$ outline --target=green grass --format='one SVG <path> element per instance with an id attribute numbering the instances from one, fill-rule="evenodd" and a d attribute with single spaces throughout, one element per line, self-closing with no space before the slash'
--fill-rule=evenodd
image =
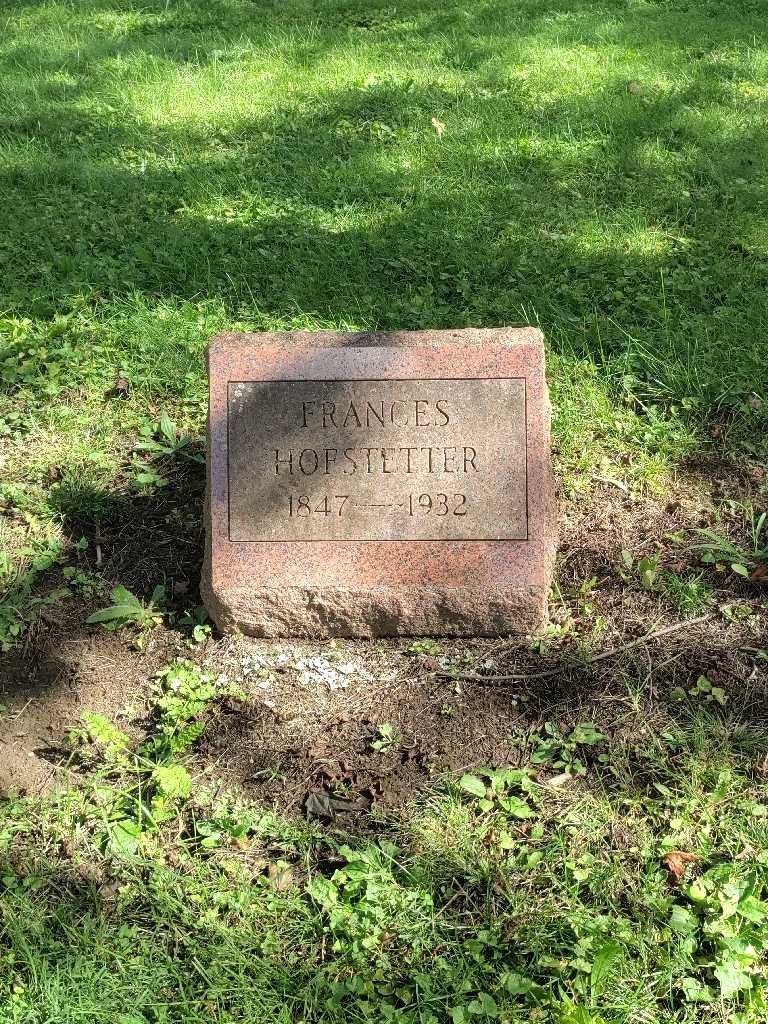
<path id="1" fill-rule="evenodd" d="M 164 406 L 185 429 L 201 433 L 205 399 L 203 356 L 208 336 L 222 328 L 401 328 L 538 323 L 548 335 L 558 468 L 570 490 L 587 488 L 594 472 L 652 484 L 694 452 L 759 455 L 766 421 L 765 292 L 768 281 L 766 82 L 768 47 L 761 2 L 586 2 L 399 3 L 358 2 L 184 3 L 77 0 L 71 3 L 6 3 L 0 45 L 0 387 L 4 473 L 0 502 L 17 513 L 24 529 L 1 539 L 0 599 L 21 606 L 18 580 L 53 540 L 65 549 L 116 494 L 126 498 L 153 485 L 131 451 L 140 429 Z M 119 376 L 132 385 L 127 402 L 104 399 Z"/>
<path id="2" fill-rule="evenodd" d="M 8 800 L 0 808 L 0 1013 L 7 1024 L 72 1024 L 85 1020 L 133 1024 L 390 1021 L 396 1024 L 539 1021 L 554 1024 L 610 1024 L 726 1021 L 757 1024 L 766 1020 L 766 922 L 768 918 L 768 810 L 758 777 L 764 749 L 762 732 L 731 727 L 691 705 L 660 737 L 611 741 L 586 723 L 564 737 L 554 728 L 520 741 L 520 769 L 483 771 L 438 784 L 432 797 L 376 840 L 289 821 L 225 793 L 215 779 L 189 775 L 179 756 L 203 726 L 200 715 L 217 695 L 208 677 L 175 666 L 154 699 L 158 723 L 139 748 L 104 719 L 88 715 L 87 728 L 74 738 L 79 773 L 57 798 Z M 663 861 L 678 850 L 692 857 L 677 885 Z"/>
<path id="3" fill-rule="evenodd" d="M 191 535 L 198 523 L 173 507 L 178 465 L 200 457 L 206 402 L 204 346 L 218 329 L 396 329 L 535 323 L 547 334 L 557 470 L 569 495 L 589 490 L 595 476 L 657 488 L 692 455 L 762 459 L 768 420 L 768 180 L 768 33 L 764 0 L 557 0 L 443 1 L 283 0 L 6 2 L 0 21 L 0 651 L 16 646 L 38 602 L 59 600 L 41 585 L 41 574 L 93 536 L 105 515 L 139 522 L 139 510 L 159 507 L 171 533 Z M 572 777 L 562 786 L 505 781 L 486 799 L 446 779 L 411 818 L 380 823 L 385 840 L 362 840 L 283 820 L 198 779 L 146 828 L 136 778 L 156 800 L 186 776 L 152 775 L 159 749 L 145 749 L 131 771 L 95 760 L 57 797 L 6 801 L 0 808 L 0 1020 L 9 1024 L 160 1024 L 340 1021 L 433 1024 L 493 1021 L 603 1024 L 765 1021 L 766 836 L 761 734 L 692 711 L 654 741 L 562 746 Z M 709 583 L 666 574 L 658 585 L 681 612 L 696 613 L 711 601 Z M 660 859 L 676 847 L 700 856 L 680 888 L 671 885 Z M 163 439 L 162 412 L 189 444 L 149 459 L 136 444 Z M 102 580 L 69 575 L 67 588 L 103 608 Z M 142 599 L 163 579 L 153 564 Z M 118 378 L 129 381 L 127 398 L 112 393 Z"/>

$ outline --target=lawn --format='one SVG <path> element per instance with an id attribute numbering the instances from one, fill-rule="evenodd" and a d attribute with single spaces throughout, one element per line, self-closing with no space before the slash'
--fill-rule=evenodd
<path id="1" fill-rule="evenodd" d="M 503 1021 L 602 1024 L 768 1021 L 768 814 L 765 790 L 768 507 L 768 8 L 763 0 L 577 0 L 204 2 L 91 0 L 4 2 L 0 22 L 0 738 L 7 745 L 0 781 L 0 1020 L 15 1024 L 372 1021 L 419 1024 Z M 216 637 L 199 606 L 207 340 L 218 330 L 402 329 L 537 324 L 547 337 L 562 542 L 549 631 L 535 642 L 271 644 Z M 136 615 L 113 631 L 87 621 L 120 585 L 134 595 Z M 512 671 L 533 678 L 495 687 L 461 676 Z"/>

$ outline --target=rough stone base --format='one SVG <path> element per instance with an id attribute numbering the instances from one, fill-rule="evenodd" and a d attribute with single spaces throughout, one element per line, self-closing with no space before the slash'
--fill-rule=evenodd
<path id="1" fill-rule="evenodd" d="M 543 588 L 516 592 L 503 592 L 480 589 L 427 587 L 409 590 L 328 588 L 317 590 L 300 587 L 261 589 L 235 588 L 214 592 L 206 582 L 203 586 L 205 602 L 217 625 L 223 632 L 238 632 L 257 637 L 306 637 L 311 638 L 409 636 L 490 636 L 537 633 L 547 621 L 547 593 Z"/>

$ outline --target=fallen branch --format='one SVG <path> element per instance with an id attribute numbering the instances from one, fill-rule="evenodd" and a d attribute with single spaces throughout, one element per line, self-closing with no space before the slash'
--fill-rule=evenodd
<path id="1" fill-rule="evenodd" d="M 554 677 L 569 669 L 581 669 L 617 656 L 637 646 L 675 632 L 695 626 L 713 618 L 718 613 L 714 611 L 704 615 L 655 630 L 634 639 L 624 644 L 579 661 L 575 661 L 550 669 L 533 673 L 522 673 L 487 675 L 480 675 L 476 673 L 464 673 L 456 674 L 441 671 L 440 675 L 448 678 L 481 682 L 505 682 L 531 680 L 539 680 Z"/>

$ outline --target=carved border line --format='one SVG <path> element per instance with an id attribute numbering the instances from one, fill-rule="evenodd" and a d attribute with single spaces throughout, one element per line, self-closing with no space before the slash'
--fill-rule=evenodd
<path id="1" fill-rule="evenodd" d="M 287 544 L 382 543 L 416 544 L 421 543 L 493 543 L 528 542 L 530 538 L 530 521 L 528 471 L 528 436 L 527 377 L 478 376 L 459 378 L 410 377 L 406 378 L 295 378 L 290 379 L 226 380 L 227 440 L 227 538 L 231 544 Z M 525 443 L 525 489 L 526 537 L 501 538 L 497 537 L 489 538 L 478 537 L 466 538 L 437 537 L 425 538 L 303 538 L 252 540 L 234 540 L 231 535 L 231 513 L 230 498 L 231 488 L 230 459 L 231 442 L 230 423 L 230 386 L 241 384 L 284 384 L 303 383 L 334 384 L 432 382 L 446 381 L 467 382 L 491 380 L 523 381 Z"/>

